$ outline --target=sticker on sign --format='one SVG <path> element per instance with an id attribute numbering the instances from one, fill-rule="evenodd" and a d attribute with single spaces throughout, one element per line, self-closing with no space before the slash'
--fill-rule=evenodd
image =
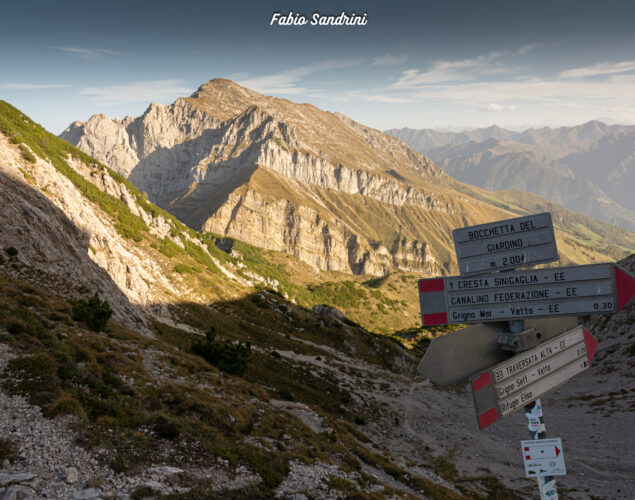
<path id="1" fill-rule="evenodd" d="M 512 269 L 533 264 L 552 262 L 558 260 L 558 255 L 550 212 L 527 216 L 457 229 L 453 231 L 453 236 L 460 275 L 469 275 L 499 270 Z"/>
<path id="2" fill-rule="evenodd" d="M 529 350 L 474 376 L 470 379 L 478 422 L 481 429 L 505 417 L 559 386 L 590 366 L 598 343 L 589 332 L 579 325 L 572 330 L 564 333 L 533 349 Z"/>
<path id="3" fill-rule="evenodd" d="M 635 294 L 635 278 L 615 264 L 606 263 L 535 270 L 488 274 L 476 277 L 455 277 L 424 279 L 419 281 L 420 301 L 423 326 L 484 322 L 564 315 L 569 316 L 598 313 L 614 313 L 628 303 Z"/>
<path id="4" fill-rule="evenodd" d="M 523 456 L 526 477 L 551 476 L 555 476 L 566 475 L 566 469 L 564 460 L 564 456 L 561 438 L 548 438 L 550 439 L 527 440 L 521 441 L 521 449 Z"/>

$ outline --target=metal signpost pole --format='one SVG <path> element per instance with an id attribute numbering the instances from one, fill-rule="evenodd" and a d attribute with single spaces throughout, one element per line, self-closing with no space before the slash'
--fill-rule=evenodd
<path id="1" fill-rule="evenodd" d="M 538 399 L 525 406 L 525 414 L 529 431 L 529 437 L 531 440 L 546 439 L 546 429 L 543 416 L 541 400 Z M 538 476 L 537 479 L 541 500 L 557 500 L 558 498 L 554 476 Z M 509 329 L 512 336 L 521 336 L 525 329 L 524 320 L 513 320 L 509 322 Z M 525 350 L 524 348 L 516 353 L 519 354 Z M 517 345 L 523 345 L 520 341 Z"/>
<path id="2" fill-rule="evenodd" d="M 527 421 L 529 432 L 530 440 L 546 439 L 546 428 L 544 423 L 541 400 L 537 399 L 525 407 L 525 414 Z M 555 477 L 551 476 L 538 476 L 537 479 L 541 500 L 558 500 L 555 481 Z"/>

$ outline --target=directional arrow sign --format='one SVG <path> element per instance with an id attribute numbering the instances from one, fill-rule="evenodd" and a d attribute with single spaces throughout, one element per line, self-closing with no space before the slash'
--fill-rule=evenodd
<path id="1" fill-rule="evenodd" d="M 509 352 L 501 349 L 499 342 L 500 333 L 508 328 L 508 322 L 494 323 L 477 324 L 435 338 L 426 350 L 418 368 L 418 372 L 441 386 L 447 386 L 461 383 L 467 380 L 474 374 L 509 359 Z M 539 342 L 545 342 L 556 336 L 575 328 L 578 324 L 577 317 L 547 318 L 529 319 L 525 321 L 526 328 L 532 328 L 541 333 Z"/>
<path id="2" fill-rule="evenodd" d="M 552 221 L 550 213 L 541 213 L 528 216 L 500 221 L 457 229 L 453 231 L 453 236 L 460 274 L 469 275 L 499 270 L 512 269 L 528 265 L 556 261 L 558 257 Z"/>
<path id="3" fill-rule="evenodd" d="M 564 383 L 590 366 L 598 343 L 581 325 L 574 329 L 557 336 L 533 349 L 529 350 L 470 378 L 478 421 L 481 429 L 507 416 Z"/>
<path id="4" fill-rule="evenodd" d="M 552 438 L 550 439 L 527 440 L 521 441 L 521 445 L 526 475 L 528 477 L 566 475 L 566 471 L 562 449 L 561 438 Z"/>
<path id="5" fill-rule="evenodd" d="M 565 315 L 570 316 L 598 313 L 614 313 L 628 303 L 635 294 L 635 278 L 615 264 L 608 263 L 489 274 L 476 277 L 450 277 L 419 280 L 420 301 L 423 326 L 485 322 Z"/>

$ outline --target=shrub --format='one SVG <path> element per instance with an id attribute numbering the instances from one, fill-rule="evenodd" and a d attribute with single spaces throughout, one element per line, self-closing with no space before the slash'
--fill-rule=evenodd
<path id="1" fill-rule="evenodd" d="M 107 301 L 101 301 L 96 294 L 88 300 L 81 299 L 72 302 L 72 318 L 76 321 L 84 322 L 90 329 L 97 332 L 104 329 L 112 314 L 112 310 Z"/>
<path id="2" fill-rule="evenodd" d="M 82 416 L 84 413 L 81 404 L 74 398 L 68 394 L 64 393 L 59 397 L 46 409 L 45 416 L 69 415 L 69 414 Z"/>
<path id="3" fill-rule="evenodd" d="M 131 500 L 142 500 L 148 498 L 156 498 L 157 492 L 152 486 L 147 485 L 137 486 L 130 496 Z"/>
<path id="4" fill-rule="evenodd" d="M 278 391 L 279 396 L 284 400 L 290 401 L 294 401 L 294 399 L 293 395 L 288 389 L 284 388 L 283 388 Z"/>
<path id="5" fill-rule="evenodd" d="M 30 150 L 25 146 L 21 144 L 19 147 L 22 157 L 27 161 L 31 163 L 35 163 L 36 162 L 36 158 Z"/>
<path id="6" fill-rule="evenodd" d="M 185 274 L 190 273 L 194 270 L 187 265 L 182 263 L 180 263 L 175 266 L 173 270 L 178 273 L 181 274 Z"/>
<path id="7" fill-rule="evenodd" d="M 18 255 L 18 250 L 14 247 L 9 247 L 5 249 L 5 253 L 10 257 L 14 257 Z"/>
<path id="8" fill-rule="evenodd" d="M 179 435 L 179 431 L 178 427 L 176 423 L 161 415 L 155 420 L 154 425 L 154 429 L 158 436 L 165 439 L 171 440 L 175 440 Z"/>
<path id="9" fill-rule="evenodd" d="M 337 436 L 334 430 L 330 430 L 332 431 L 322 431 L 319 435 L 327 439 L 333 443 L 337 442 Z"/>
<path id="10" fill-rule="evenodd" d="M 242 376 L 245 371 L 251 355 L 251 346 L 249 342 L 244 344 L 240 342 L 233 344 L 228 341 L 220 342 L 215 342 L 215 330 L 212 325 L 206 333 L 206 337 L 205 341 L 198 341 L 193 344 L 190 349 L 190 353 L 200 356 L 210 364 L 225 372 L 236 375 Z"/>
<path id="11" fill-rule="evenodd" d="M 4 461 L 4 460 L 13 461 L 17 454 L 17 450 L 13 442 L 8 439 L 4 438 L 0 438 L 0 463 Z"/>

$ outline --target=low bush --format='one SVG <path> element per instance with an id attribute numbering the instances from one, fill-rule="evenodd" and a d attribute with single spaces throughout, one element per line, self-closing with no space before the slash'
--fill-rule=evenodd
<path id="1" fill-rule="evenodd" d="M 72 301 L 72 318 L 76 321 L 84 322 L 90 329 L 97 332 L 104 329 L 112 314 L 112 310 L 107 301 L 101 301 L 96 294 L 87 300 L 83 299 Z"/>
<path id="2" fill-rule="evenodd" d="M 19 147 L 22 157 L 27 161 L 31 163 L 35 163 L 36 162 L 36 158 L 30 150 L 25 146 L 21 144 L 20 143 Z"/>
<path id="3" fill-rule="evenodd" d="M 0 462 L 1 464 L 4 460 L 8 460 L 9 462 L 13 461 L 17 454 L 17 450 L 13 442 L 8 439 L 4 438 L 0 438 Z"/>
<path id="4" fill-rule="evenodd" d="M 249 342 L 245 343 L 240 342 L 233 344 L 228 341 L 220 342 L 215 341 L 215 330 L 212 325 L 206 333 L 206 337 L 205 341 L 198 341 L 193 344 L 190 349 L 190 353 L 200 356 L 212 365 L 225 372 L 235 375 L 242 376 L 244 373 L 249 362 L 251 354 L 251 346 Z"/>
<path id="5" fill-rule="evenodd" d="M 287 389 L 283 388 L 278 391 L 279 396 L 284 400 L 290 401 L 294 402 L 294 399 L 293 394 Z"/>
<path id="6" fill-rule="evenodd" d="M 180 263 L 175 266 L 173 270 L 178 273 L 181 274 L 187 274 L 193 272 L 193 269 L 189 266 L 185 264 L 181 263 Z"/>
<path id="7" fill-rule="evenodd" d="M 154 423 L 154 430 L 159 437 L 170 440 L 175 440 L 179 436 L 179 432 L 178 425 L 174 422 L 162 415 L 157 417 Z"/>
<path id="8" fill-rule="evenodd" d="M 61 415 L 74 415 L 83 416 L 84 412 L 80 403 L 74 398 L 68 394 L 62 392 L 62 395 L 50 404 L 45 412 L 45 416 L 51 417 Z"/>
<path id="9" fill-rule="evenodd" d="M 183 252 L 183 249 L 176 244 L 168 238 L 163 239 L 159 248 L 159 251 L 169 258 L 171 258 Z"/>

